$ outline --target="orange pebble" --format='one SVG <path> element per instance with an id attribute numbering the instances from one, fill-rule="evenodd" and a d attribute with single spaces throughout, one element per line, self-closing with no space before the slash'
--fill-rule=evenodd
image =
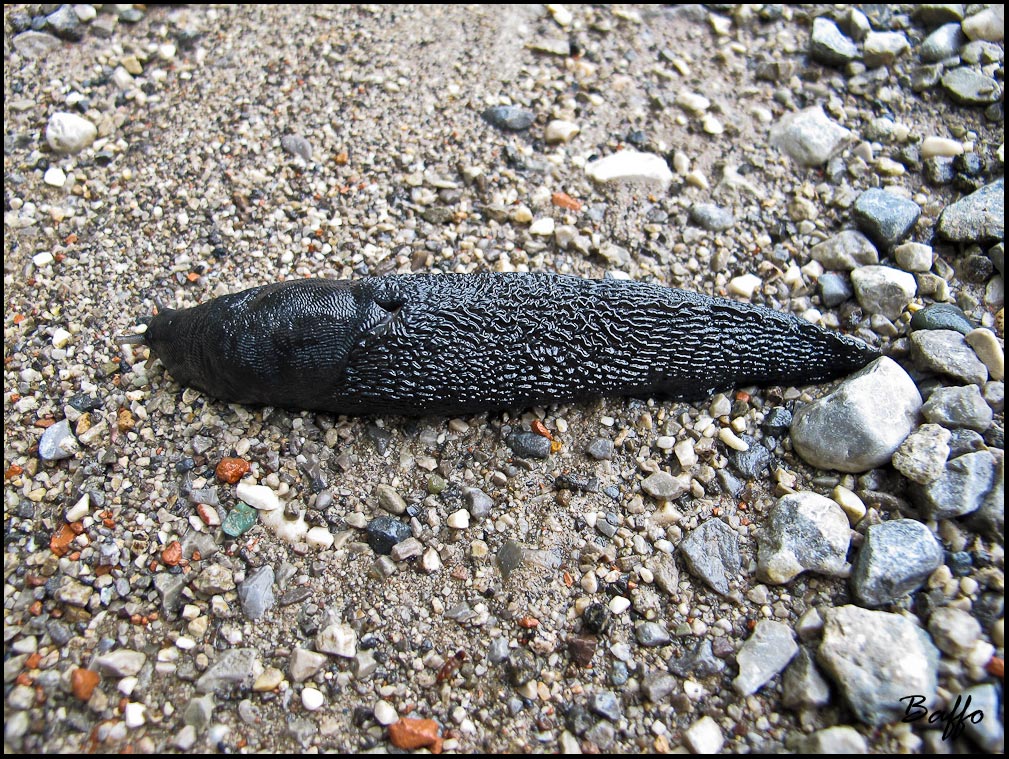
<path id="1" fill-rule="evenodd" d="M 182 548 L 180 542 L 176 540 L 171 542 L 161 553 L 161 558 L 164 564 L 168 566 L 174 566 L 178 565 L 182 558 Z"/>
<path id="2" fill-rule="evenodd" d="M 74 696 L 82 701 L 88 701 L 91 697 L 100 680 L 100 676 L 97 672 L 83 668 L 76 668 L 71 674 L 71 688 Z"/>
<path id="3" fill-rule="evenodd" d="M 235 484 L 240 481 L 242 477 L 250 471 L 250 466 L 249 462 L 241 458 L 227 457 L 222 459 L 216 468 L 215 473 L 218 479 L 229 484 Z"/>
<path id="4" fill-rule="evenodd" d="M 441 753 L 443 740 L 439 734 L 439 725 L 433 719 L 403 718 L 389 726 L 389 737 L 394 746 L 407 750 L 415 750 L 421 748 L 430 747 L 433 753 L 437 754 Z"/>

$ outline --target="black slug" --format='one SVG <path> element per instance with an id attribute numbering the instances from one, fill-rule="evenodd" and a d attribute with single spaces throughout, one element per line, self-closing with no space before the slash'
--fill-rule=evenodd
<path id="1" fill-rule="evenodd" d="M 151 320 L 143 339 L 176 380 L 226 401 L 348 414 L 453 415 L 622 395 L 696 399 L 737 385 L 818 383 L 852 372 L 879 356 L 875 349 L 858 340 L 820 328 L 794 316 L 760 307 L 645 283 L 589 279 L 550 274 L 483 274 L 465 275 L 395 275 L 348 281 L 305 279 L 268 285 L 221 297 L 191 308 L 162 311 Z"/>

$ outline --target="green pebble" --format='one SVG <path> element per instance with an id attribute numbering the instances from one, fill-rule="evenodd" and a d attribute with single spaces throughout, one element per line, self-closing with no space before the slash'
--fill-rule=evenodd
<path id="1" fill-rule="evenodd" d="M 222 528 L 224 533 L 232 537 L 239 537 L 254 526 L 258 518 L 258 512 L 253 508 L 243 502 L 239 502 L 227 515 L 222 524 Z"/>
<path id="2" fill-rule="evenodd" d="M 912 317 L 910 323 L 910 331 L 927 330 L 953 330 L 965 335 L 973 330 L 973 326 L 964 313 L 956 305 L 945 303 L 936 303 L 917 311 Z"/>
<path id="3" fill-rule="evenodd" d="M 448 486 L 446 480 L 437 474 L 431 474 L 428 479 L 427 484 L 427 490 L 429 494 L 436 495 L 442 492 Z"/>

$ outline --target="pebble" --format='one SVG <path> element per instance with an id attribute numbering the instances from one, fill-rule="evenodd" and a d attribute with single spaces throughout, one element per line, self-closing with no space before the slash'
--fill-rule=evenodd
<path id="1" fill-rule="evenodd" d="M 536 433 L 522 431 L 513 433 L 507 438 L 507 443 L 516 457 L 530 459 L 547 459 L 551 452 L 551 441 L 547 438 Z"/>
<path id="2" fill-rule="evenodd" d="M 724 522 L 717 518 L 711 518 L 692 530 L 680 543 L 678 547 L 692 573 L 696 575 L 717 592 L 723 595 L 728 595 L 730 591 L 730 581 L 737 577 L 741 568 L 741 560 L 738 547 L 738 534 Z"/>
<path id="3" fill-rule="evenodd" d="M 302 689 L 301 697 L 302 703 L 305 709 L 310 712 L 318 711 L 325 704 L 325 698 L 322 692 L 312 686 L 307 686 Z"/>
<path id="4" fill-rule="evenodd" d="M 854 293 L 849 277 L 839 272 L 826 272 L 817 279 L 817 285 L 823 305 L 829 308 L 835 307 L 851 298 Z"/>
<path id="5" fill-rule="evenodd" d="M 619 183 L 639 183 L 655 186 L 663 190 L 667 189 L 673 178 L 673 174 L 663 157 L 654 154 L 626 149 L 586 164 L 586 172 L 590 179 L 602 184 Z"/>
<path id="6" fill-rule="evenodd" d="M 937 608 L 931 615 L 928 621 L 928 630 L 933 641 L 939 649 L 953 657 L 960 659 L 966 656 L 981 638 L 982 630 L 977 620 L 965 610 L 951 606 Z"/>
<path id="7" fill-rule="evenodd" d="M 222 529 L 225 534 L 233 538 L 241 536 L 256 524 L 258 517 L 258 512 L 247 504 L 240 502 L 233 509 L 229 511 L 222 523 Z"/>
<path id="8" fill-rule="evenodd" d="M 849 754 L 862 755 L 868 753 L 869 747 L 865 737 L 852 727 L 843 725 L 817 730 L 803 739 L 800 750 L 810 755 L 842 755 Z"/>
<path id="9" fill-rule="evenodd" d="M 868 313 L 883 315 L 894 322 L 911 302 L 917 291 L 917 282 L 913 274 L 890 267 L 878 266 L 863 266 L 852 271 L 851 276 L 852 285 L 858 302 Z"/>
<path id="10" fill-rule="evenodd" d="M 249 506 L 259 511 L 273 511 L 279 508 L 281 504 L 277 495 L 272 489 L 264 485 L 257 485 L 242 481 L 235 488 L 235 496 Z"/>
<path id="11" fill-rule="evenodd" d="M 714 656 L 710 639 L 704 638 L 687 653 L 678 659 L 670 661 L 669 668 L 672 673 L 684 678 L 691 675 L 695 677 L 702 678 L 722 672 L 726 666 L 723 660 Z"/>
<path id="12" fill-rule="evenodd" d="M 71 690 L 75 698 L 83 702 L 87 702 L 91 697 L 101 680 L 99 673 L 93 670 L 79 667 L 72 670 L 70 680 Z"/>
<path id="13" fill-rule="evenodd" d="M 752 634 L 742 646 L 736 658 L 740 673 L 733 681 L 734 690 L 742 696 L 748 696 L 756 692 L 786 667 L 799 650 L 791 629 L 783 623 L 765 619 L 757 622 Z"/>
<path id="14" fill-rule="evenodd" d="M 830 394 L 796 410 L 790 432 L 794 449 L 806 462 L 823 469 L 834 469 L 845 472 L 862 472 L 888 463 L 899 446 L 914 428 L 922 401 L 914 382 L 901 367 L 891 359 L 882 357 L 845 380 Z M 888 404 L 878 404 L 878 398 L 888 398 Z"/>
<path id="15" fill-rule="evenodd" d="M 729 229 L 736 223 L 731 211 L 710 203 L 695 204 L 690 208 L 689 215 L 690 221 L 705 230 L 715 232 L 721 232 Z"/>
<path id="16" fill-rule="evenodd" d="M 783 703 L 793 708 L 818 707 L 824 706 L 830 702 L 830 689 L 829 685 L 817 668 L 813 658 L 808 649 L 802 647 L 787 668 L 782 678 Z"/>
<path id="17" fill-rule="evenodd" d="M 400 515 L 407 511 L 407 503 L 399 493 L 392 486 L 385 484 L 379 484 L 375 489 L 375 495 L 380 507 L 384 510 L 395 515 Z"/>
<path id="18" fill-rule="evenodd" d="M 1000 178 L 994 182 L 984 186 L 967 196 L 945 207 L 940 215 L 936 230 L 941 237 L 952 242 L 965 243 L 993 241 L 1000 241 L 1004 239 L 1004 178 Z"/>
<path id="19" fill-rule="evenodd" d="M 909 325 L 911 331 L 924 330 L 953 330 L 965 335 L 971 332 L 974 328 L 961 309 L 951 303 L 935 303 L 917 311 L 913 315 Z"/>
<path id="20" fill-rule="evenodd" d="M 950 431 L 936 424 L 924 424 L 909 436 L 894 453 L 892 463 L 895 469 L 912 481 L 921 484 L 927 484 L 939 478 L 945 470 L 945 464 L 950 453 L 949 442 L 951 435 Z"/>
<path id="21" fill-rule="evenodd" d="M 689 491 L 689 483 L 684 481 L 665 472 L 660 471 L 652 474 L 643 481 L 641 485 L 643 491 L 650 496 L 658 500 L 675 500 Z"/>
<path id="22" fill-rule="evenodd" d="M 666 673 L 661 672 L 659 673 L 651 673 L 645 676 L 641 684 L 642 691 L 646 700 L 655 703 L 663 703 L 677 687 L 677 679 Z"/>
<path id="23" fill-rule="evenodd" d="M 943 25 L 936 29 L 924 39 L 919 48 L 919 56 L 921 60 L 930 63 L 937 63 L 957 55 L 961 46 L 965 40 L 960 23 L 953 22 Z M 924 158 L 924 142 L 922 146 Z"/>
<path id="24" fill-rule="evenodd" d="M 612 691 L 603 691 L 593 694 L 589 702 L 589 707 L 592 712 L 612 722 L 617 722 L 621 717 L 620 701 Z"/>
<path id="25" fill-rule="evenodd" d="M 611 439 L 605 438 L 596 438 L 586 447 L 585 451 L 588 456 L 597 461 L 608 461 L 612 459 L 614 450 L 614 445 Z"/>
<path id="26" fill-rule="evenodd" d="M 119 678 L 137 675 L 143 667 L 147 660 L 146 654 L 129 649 L 118 649 L 98 656 L 94 659 L 90 667 L 102 675 Z"/>
<path id="27" fill-rule="evenodd" d="M 62 188 L 66 184 L 67 176 L 59 167 L 53 166 L 46 170 L 42 180 L 48 185 L 58 188 Z"/>
<path id="28" fill-rule="evenodd" d="M 846 557 L 850 540 L 850 531 L 848 519 L 841 507 L 834 501 L 812 492 L 801 492 L 782 496 L 771 510 L 763 528 L 758 533 L 758 576 L 761 580 L 777 584 L 787 583 L 804 571 L 812 571 L 829 575 L 842 575 L 846 568 Z"/>
<path id="29" fill-rule="evenodd" d="M 306 163 L 310 163 L 312 159 L 313 149 L 311 143 L 305 138 L 299 135 L 289 134 L 281 137 L 281 146 L 284 151 L 292 155 L 301 159 Z"/>
<path id="30" fill-rule="evenodd" d="M 947 461 L 944 471 L 937 479 L 927 484 L 914 486 L 912 495 L 919 508 L 931 519 L 949 519 L 969 514 L 978 510 L 993 487 L 996 468 L 993 456 L 986 449 L 962 455 Z"/>
<path id="31" fill-rule="evenodd" d="M 859 48 L 853 41 L 843 34 L 834 22 L 824 17 L 814 19 L 810 40 L 809 52 L 813 59 L 829 66 L 843 66 L 859 57 Z"/>
<path id="32" fill-rule="evenodd" d="M 41 459 L 49 461 L 56 461 L 72 457 L 80 447 L 71 430 L 69 421 L 65 419 L 47 427 L 39 440 L 38 453 Z"/>
<path id="33" fill-rule="evenodd" d="M 383 699 L 378 700 L 373 708 L 373 713 L 376 720 L 380 725 L 387 726 L 393 724 L 399 720 L 399 716 L 394 706 L 389 702 Z"/>
<path id="34" fill-rule="evenodd" d="M 252 691 L 261 693 L 274 691 L 280 686 L 284 679 L 283 672 L 275 667 L 267 667 L 255 680 L 252 687 Z"/>
<path id="35" fill-rule="evenodd" d="M 470 515 L 468 511 L 464 509 L 459 509 L 448 516 L 446 520 L 447 526 L 453 529 L 468 529 L 470 522 Z"/>
<path id="36" fill-rule="evenodd" d="M 933 251 L 930 245 L 912 242 L 906 242 L 896 247 L 893 252 L 896 263 L 902 270 L 913 272 L 926 272 L 931 269 L 933 260 Z"/>
<path id="37" fill-rule="evenodd" d="M 997 80 L 980 73 L 971 68 L 965 67 L 960 67 L 948 71 L 941 76 L 941 85 L 946 92 L 957 104 L 969 106 L 984 106 L 998 101 L 1001 95 L 1001 90 Z"/>
<path id="38" fill-rule="evenodd" d="M 666 645 L 670 642 L 671 638 L 667 630 L 660 624 L 653 622 L 644 622 L 635 627 L 635 636 L 639 644 L 645 647 L 657 647 Z"/>
<path id="39" fill-rule="evenodd" d="M 42 58 L 61 46 L 61 41 L 55 36 L 47 33 L 34 30 L 28 30 L 14 36 L 13 41 L 14 49 L 21 55 L 29 59 Z"/>
<path id="40" fill-rule="evenodd" d="M 921 159 L 926 159 L 937 156 L 949 157 L 951 158 L 963 154 L 964 150 L 963 143 L 958 140 L 933 136 L 929 136 L 923 139 L 919 150 Z"/>
<path id="41" fill-rule="evenodd" d="M 856 268 L 878 264 L 879 256 L 877 249 L 867 237 L 857 230 L 846 230 L 814 246 L 810 251 L 812 258 L 820 263 L 828 270 L 851 270 Z"/>
<path id="42" fill-rule="evenodd" d="M 876 245 L 887 249 L 891 249 L 906 238 L 911 232 L 921 214 L 921 208 L 913 201 L 873 187 L 861 193 L 856 199 L 852 208 L 854 220 L 859 227 Z"/>
<path id="43" fill-rule="evenodd" d="M 545 217 L 536 220 L 529 226 L 529 234 L 536 236 L 550 236 L 554 235 L 555 225 L 554 219 L 550 217 Z"/>
<path id="44" fill-rule="evenodd" d="M 898 614 L 864 609 L 851 605 L 826 610 L 822 640 L 818 650 L 818 660 L 835 684 L 857 718 L 869 725 L 878 726 L 899 721 L 903 716 L 906 704 L 898 699 L 911 694 L 924 696 L 923 705 L 930 709 L 936 702 L 938 652 L 923 631 L 913 622 Z"/>
<path id="45" fill-rule="evenodd" d="M 965 734 L 983 751 L 995 754 L 1004 753 L 1004 721 L 994 716 L 1000 714 L 1000 708 L 1004 708 L 1004 692 L 995 683 L 984 683 L 968 688 L 961 694 L 965 702 L 969 698 L 971 702 L 971 712 L 980 711 L 986 718 L 975 722 L 968 719 L 965 724 Z M 990 714 L 995 718 L 987 718 Z"/>
<path id="46" fill-rule="evenodd" d="M 366 528 L 368 542 L 374 552 L 380 555 L 388 555 L 396 544 L 412 536 L 411 529 L 408 525 L 394 517 L 377 517 L 369 522 Z"/>
<path id="47" fill-rule="evenodd" d="M 978 357 L 985 365 L 992 380 L 1004 381 L 1004 350 L 1000 341 L 990 329 L 979 328 L 968 332 L 965 336 L 967 343 L 971 346 Z"/>
<path id="48" fill-rule="evenodd" d="M 430 719 L 404 717 L 398 721 L 388 726 L 390 741 L 395 747 L 409 751 L 425 748 L 431 748 L 431 753 L 436 754 L 441 753 L 443 740 L 440 736 L 438 723 Z"/>
<path id="49" fill-rule="evenodd" d="M 272 566 L 267 564 L 256 569 L 249 573 L 246 578 L 238 587 L 238 595 L 243 611 L 248 618 L 255 621 L 262 618 L 276 603 L 273 587 L 275 576 Z"/>
<path id="50" fill-rule="evenodd" d="M 222 694 L 236 689 L 245 690 L 250 688 L 263 668 L 258 659 L 259 653 L 253 648 L 235 648 L 224 651 L 218 658 L 197 680 L 195 685 L 197 692 L 205 694 Z"/>
<path id="51" fill-rule="evenodd" d="M 728 284 L 728 290 L 731 294 L 739 296 L 746 299 L 751 299 L 753 295 L 763 284 L 763 280 L 759 277 L 753 274 L 748 273 L 732 278 Z"/>
<path id="52" fill-rule="evenodd" d="M 358 639 L 356 631 L 349 625 L 341 623 L 332 623 L 327 626 L 316 635 L 315 645 L 318 651 L 334 655 L 339 657 L 353 659 L 357 651 Z"/>
<path id="53" fill-rule="evenodd" d="M 929 397 L 922 408 L 922 413 L 927 421 L 949 429 L 966 428 L 983 433 L 992 425 L 993 412 L 984 399 L 978 385 L 937 388 Z"/>
<path id="54" fill-rule="evenodd" d="M 910 49 L 910 44 L 903 33 L 894 31 L 890 32 L 882 32 L 870 31 L 865 38 L 863 45 L 863 60 L 866 66 L 873 68 L 884 66 L 889 66 L 898 58 Z"/>
<path id="55" fill-rule="evenodd" d="M 916 366 L 921 369 L 951 377 L 965 384 L 983 385 L 988 380 L 988 370 L 967 342 L 964 335 L 959 332 L 946 329 L 915 330 L 910 337 L 910 355 Z"/>
<path id="56" fill-rule="evenodd" d="M 817 105 L 800 111 L 786 114 L 770 130 L 770 145 L 787 155 L 793 160 L 803 166 L 812 167 L 822 166 L 836 153 L 840 150 L 851 134 L 849 130 L 834 122 L 826 115 L 821 107 Z"/>
<path id="57" fill-rule="evenodd" d="M 1002 42 L 1004 38 L 1004 5 L 994 5 L 964 19 L 962 23 L 963 32 L 971 40 L 983 40 L 993 42 Z"/>
<path id="58" fill-rule="evenodd" d="M 552 120 L 547 125 L 545 129 L 544 136 L 545 141 L 549 144 L 567 143 L 580 132 L 579 126 L 571 122 L 562 120 Z"/>
<path id="59" fill-rule="evenodd" d="M 482 117 L 491 125 L 507 131 L 522 131 L 529 128 L 535 121 L 535 114 L 518 106 L 510 105 L 489 107 L 482 112 Z"/>
<path id="60" fill-rule="evenodd" d="M 56 112 L 50 118 L 47 125 L 45 135 L 47 143 L 55 152 L 66 154 L 76 154 L 88 147 L 94 142 L 97 136 L 97 127 L 87 119 L 76 114 L 64 112 Z"/>
<path id="61" fill-rule="evenodd" d="M 920 522 L 910 519 L 897 519 L 870 526 L 866 532 L 865 540 L 854 562 L 851 577 L 852 591 L 862 604 L 869 606 L 881 606 L 895 601 L 921 587 L 935 569 L 942 565 L 944 556 L 942 547 L 928 528 Z"/>
<path id="62" fill-rule="evenodd" d="M 724 745 L 724 737 L 721 729 L 712 717 L 705 715 L 691 724 L 684 733 L 684 738 L 688 746 L 693 753 L 703 755 L 714 755 L 719 753 Z"/>
<path id="63" fill-rule="evenodd" d="M 757 439 L 747 435 L 742 435 L 737 439 L 742 445 L 727 446 L 726 454 L 730 464 L 739 474 L 748 479 L 758 478 L 774 461 L 774 455 Z"/>

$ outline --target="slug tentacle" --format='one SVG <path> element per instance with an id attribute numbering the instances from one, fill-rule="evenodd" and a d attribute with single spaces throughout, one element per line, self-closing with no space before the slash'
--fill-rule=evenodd
<path id="1" fill-rule="evenodd" d="M 270 285 L 219 298 L 189 309 L 159 313 L 149 325 L 145 340 L 176 380 L 228 401 L 355 414 L 460 414 L 616 395 L 658 396 L 694 399 L 741 384 L 808 384 L 832 379 L 864 366 L 879 354 L 862 342 L 769 309 L 644 283 L 584 279 L 553 274 L 390 275 L 353 281 L 301 280 Z"/>

